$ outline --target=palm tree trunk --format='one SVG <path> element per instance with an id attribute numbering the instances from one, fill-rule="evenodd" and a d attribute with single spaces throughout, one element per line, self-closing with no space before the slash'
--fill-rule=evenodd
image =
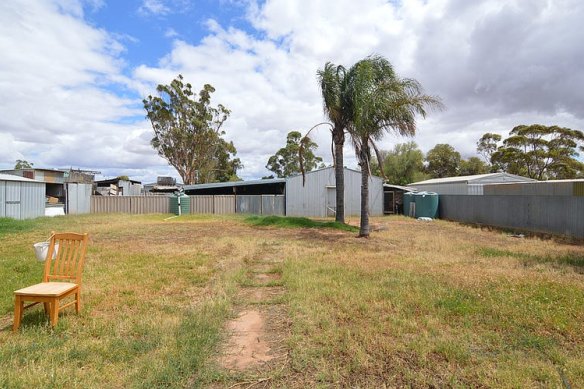
<path id="1" fill-rule="evenodd" d="M 359 237 L 369 237 L 370 232 L 369 219 L 369 164 L 368 155 L 369 155 L 367 142 L 366 141 L 361 152 L 360 158 L 361 172 L 361 176 L 362 180 L 361 185 L 361 213 L 360 226 Z"/>
<path id="2" fill-rule="evenodd" d="M 335 220 L 341 223 L 345 223 L 344 204 L 344 162 L 343 158 L 344 134 L 344 128 L 335 128 L 333 132 L 333 138 L 335 150 L 335 167 L 336 207 Z"/>

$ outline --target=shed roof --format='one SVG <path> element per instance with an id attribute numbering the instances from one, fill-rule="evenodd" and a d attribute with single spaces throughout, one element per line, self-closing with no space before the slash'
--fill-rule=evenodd
<path id="1" fill-rule="evenodd" d="M 49 172 L 64 173 L 68 172 L 65 170 L 46 168 L 42 168 L 32 167 L 30 168 L 12 169 L 8 169 L 0 170 L 0 171 L 5 172 L 27 171 L 38 171 Z"/>
<path id="2" fill-rule="evenodd" d="M 237 186 L 260 185 L 283 183 L 287 182 L 285 178 L 275 178 L 273 179 L 264 179 L 244 181 L 237 181 L 223 182 L 202 184 L 186 185 L 183 186 L 184 190 L 206 189 L 215 188 L 230 187 Z"/>
<path id="3" fill-rule="evenodd" d="M 31 179 L 15 175 L 7 174 L 0 173 L 0 181 L 8 181 L 27 182 L 40 183 L 44 183 L 44 182 Z"/>
<path id="4" fill-rule="evenodd" d="M 141 181 L 134 180 L 130 179 L 126 180 L 126 179 L 113 178 L 111 179 L 107 179 L 96 181 L 94 182 L 99 185 L 100 184 L 107 185 L 112 184 L 116 184 L 119 182 L 124 181 L 129 182 L 133 184 L 141 184 Z"/>
<path id="5" fill-rule="evenodd" d="M 383 184 L 383 187 L 386 188 L 393 188 L 405 191 L 415 191 L 416 189 L 412 187 L 406 186 L 397 185 L 393 184 Z"/>
<path id="6" fill-rule="evenodd" d="M 522 176 L 505 173 L 490 173 L 486 174 L 453 177 L 439 178 L 422 181 L 409 184 L 409 186 L 439 184 L 461 183 L 474 184 L 505 182 L 536 182 L 536 180 Z"/>

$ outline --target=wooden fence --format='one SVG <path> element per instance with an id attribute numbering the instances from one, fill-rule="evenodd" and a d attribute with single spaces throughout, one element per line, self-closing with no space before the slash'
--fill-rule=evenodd
<path id="1" fill-rule="evenodd" d="M 244 213 L 285 215 L 284 204 L 284 196 L 266 195 L 258 196 L 212 195 L 198 195 L 194 196 L 189 196 L 191 201 L 190 206 L 190 213 L 195 214 L 225 214 Z M 136 214 L 159 213 L 170 213 L 170 196 L 91 196 L 91 202 L 90 213 L 125 213 Z M 242 207 L 242 203 L 251 204 L 257 204 L 257 206 L 251 207 Z"/>

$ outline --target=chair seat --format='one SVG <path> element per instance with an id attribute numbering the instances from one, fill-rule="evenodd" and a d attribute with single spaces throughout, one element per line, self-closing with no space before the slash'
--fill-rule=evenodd
<path id="1" fill-rule="evenodd" d="M 63 282 L 45 282 L 34 285 L 21 289 L 14 291 L 15 295 L 26 296 L 61 296 L 77 288 L 79 286 L 75 283 Z"/>

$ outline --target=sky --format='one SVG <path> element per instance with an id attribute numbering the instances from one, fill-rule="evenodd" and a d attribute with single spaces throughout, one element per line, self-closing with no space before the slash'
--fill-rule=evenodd
<path id="1" fill-rule="evenodd" d="M 314 125 L 325 120 L 315 72 L 327 62 L 349 66 L 371 54 L 386 56 L 401 77 L 416 78 L 428 94 L 441 97 L 447 109 L 419 119 L 417 133 L 413 139 L 425 153 L 439 143 L 449 143 L 466 158 L 476 155 L 476 142 L 484 132 L 494 132 L 506 136 L 515 125 L 536 123 L 584 130 L 584 1 L 573 0 L 229 0 L 1 0 L 0 5 L 0 169 L 11 169 L 18 158 L 43 168 L 77 168 L 99 171 L 104 179 L 124 175 L 146 183 L 155 181 L 157 176 L 180 176 L 150 145 L 153 130 L 145 115 L 141 99 L 156 92 L 157 84 L 168 84 L 180 73 L 198 92 L 206 82 L 217 88 L 211 99 L 213 105 L 221 103 L 233 112 L 224 126 L 226 139 L 234 142 L 244 167 L 238 174 L 243 179 L 260 178 L 271 173 L 264 168 L 269 157 L 285 144 L 286 134 L 293 129 L 304 133 Z M 324 126 L 311 133 L 326 164 L 332 164 L 330 131 Z M 379 143 L 382 150 L 410 140 L 390 133 Z M 349 144 L 345 150 L 347 167 L 358 166 Z"/>

